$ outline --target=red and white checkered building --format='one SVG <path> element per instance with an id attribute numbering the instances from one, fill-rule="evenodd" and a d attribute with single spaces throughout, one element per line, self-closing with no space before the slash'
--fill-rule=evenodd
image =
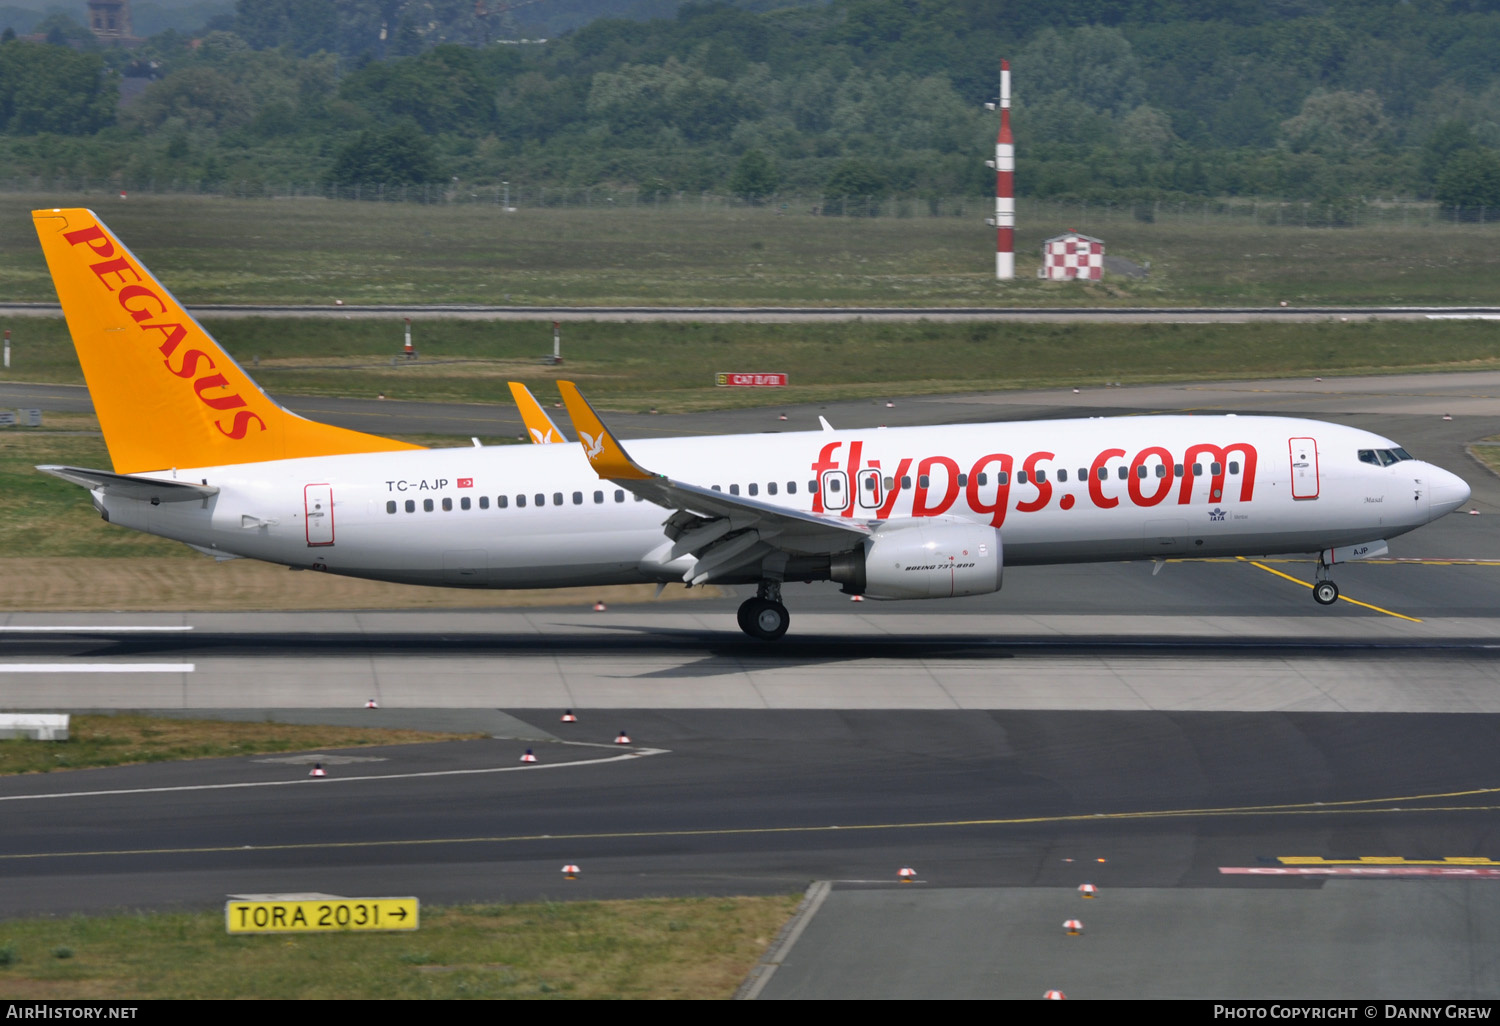
<path id="1" fill-rule="evenodd" d="M 1103 275 L 1104 243 L 1099 239 L 1090 237 L 1074 232 L 1069 232 L 1046 240 L 1043 245 L 1042 264 L 1038 271 L 1038 277 L 1050 280 L 1068 280 L 1072 279 L 1101 280 Z"/>

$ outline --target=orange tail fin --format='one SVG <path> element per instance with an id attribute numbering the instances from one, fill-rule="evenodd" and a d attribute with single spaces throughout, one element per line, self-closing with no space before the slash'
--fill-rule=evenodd
<path id="1" fill-rule="evenodd" d="M 422 448 L 407 443 L 306 420 L 274 403 L 90 210 L 82 209 L 33 210 L 34 221 L 116 472 L 126 474 L 169 469 L 235 464 L 314 456 Z"/>

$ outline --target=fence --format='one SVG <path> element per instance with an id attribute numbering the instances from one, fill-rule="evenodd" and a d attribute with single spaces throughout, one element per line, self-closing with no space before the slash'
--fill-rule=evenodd
<path id="1" fill-rule="evenodd" d="M 787 213 L 856 217 L 945 217 L 982 219 L 993 214 L 994 199 L 986 196 L 902 197 L 826 197 L 818 194 L 780 193 L 755 201 L 719 193 L 508 182 L 477 184 L 456 182 L 416 185 L 372 183 L 347 186 L 289 181 L 98 180 L 69 176 L 0 179 L 0 192 L 57 195 L 199 195 L 246 199 L 315 199 L 451 205 L 462 204 L 492 205 L 508 209 L 581 209 L 598 210 L 652 208 L 701 212 L 751 208 Z M 1124 222 L 1167 223 L 1256 223 L 1269 227 L 1416 227 L 1460 224 L 1489 225 L 1500 219 L 1500 209 L 1483 207 L 1444 208 L 1433 202 L 1393 196 L 1306 201 L 1248 198 L 1209 199 L 1191 198 L 1143 201 L 1071 201 L 1018 198 L 1018 221 L 1063 224 L 1080 231 Z"/>

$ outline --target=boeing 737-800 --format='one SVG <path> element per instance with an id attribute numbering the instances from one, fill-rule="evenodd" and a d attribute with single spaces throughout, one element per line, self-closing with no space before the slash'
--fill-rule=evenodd
<path id="1" fill-rule="evenodd" d="M 1314 598 L 1328 606 L 1339 598 L 1329 566 L 1386 552 L 1385 542 L 1458 508 L 1470 495 L 1465 482 L 1376 434 L 1323 422 L 1276 417 L 1159 416 L 640 440 L 619 442 L 572 383 L 559 384 L 578 443 L 431 449 L 306 420 L 274 404 L 90 210 L 34 211 L 35 222 L 109 450 L 113 470 L 52 466 L 38 468 L 88 488 L 101 515 L 111 523 L 178 540 L 220 558 L 249 557 L 299 568 L 387 581 L 499 589 L 649 582 L 756 584 L 758 593 L 739 608 L 740 627 L 755 638 L 778 639 L 788 627 L 782 582 L 831 580 L 867 598 L 906 599 L 975 595 L 999 591 L 1004 566 L 1301 552 L 1319 554 Z M 532 438 L 550 438 L 543 414 Z"/>

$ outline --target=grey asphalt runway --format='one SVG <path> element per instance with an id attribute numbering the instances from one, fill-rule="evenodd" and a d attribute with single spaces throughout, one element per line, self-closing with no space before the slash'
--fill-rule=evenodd
<path id="1" fill-rule="evenodd" d="M 12 614 L 0 619 L 0 709 L 155 709 L 167 714 L 477 726 L 492 740 L 368 751 L 312 781 L 305 763 L 244 758 L 0 780 L 0 918 L 121 907 L 209 907 L 238 892 L 416 893 L 427 902 L 803 891 L 814 880 L 832 882 L 798 939 L 764 972 L 759 997 L 998 996 L 1220 996 L 1500 997 L 1494 911 L 1500 888 L 1500 777 L 1493 758 L 1500 736 L 1500 485 L 1464 449 L 1500 429 L 1500 374 L 1053 390 L 673 417 L 619 418 L 625 436 L 810 426 L 820 412 L 838 424 L 947 422 L 1179 410 L 1305 414 L 1375 428 L 1470 480 L 1478 515 L 1457 514 L 1392 542 L 1391 558 L 1335 570 L 1347 600 L 1318 608 L 1304 586 L 1312 566 L 1295 561 L 1122 564 L 1010 570 L 1000 595 L 942 603 L 853 603 L 830 587 L 787 589 L 793 632 L 778 646 L 751 643 L 733 628 L 734 598 L 618 608 L 304 614 Z M 455 413 L 353 401 L 337 415 L 367 430 L 382 417 L 428 432 Z M 1079 938 L 1060 929 L 1074 915 L 1087 925 Z M 565 861 L 584 868 L 579 881 L 561 879 Z M 918 883 L 895 883 L 901 866 L 916 868 Z M 1083 881 L 1101 888 L 1094 902 L 1076 895 Z M 541 768 L 518 763 L 531 746 Z"/>

